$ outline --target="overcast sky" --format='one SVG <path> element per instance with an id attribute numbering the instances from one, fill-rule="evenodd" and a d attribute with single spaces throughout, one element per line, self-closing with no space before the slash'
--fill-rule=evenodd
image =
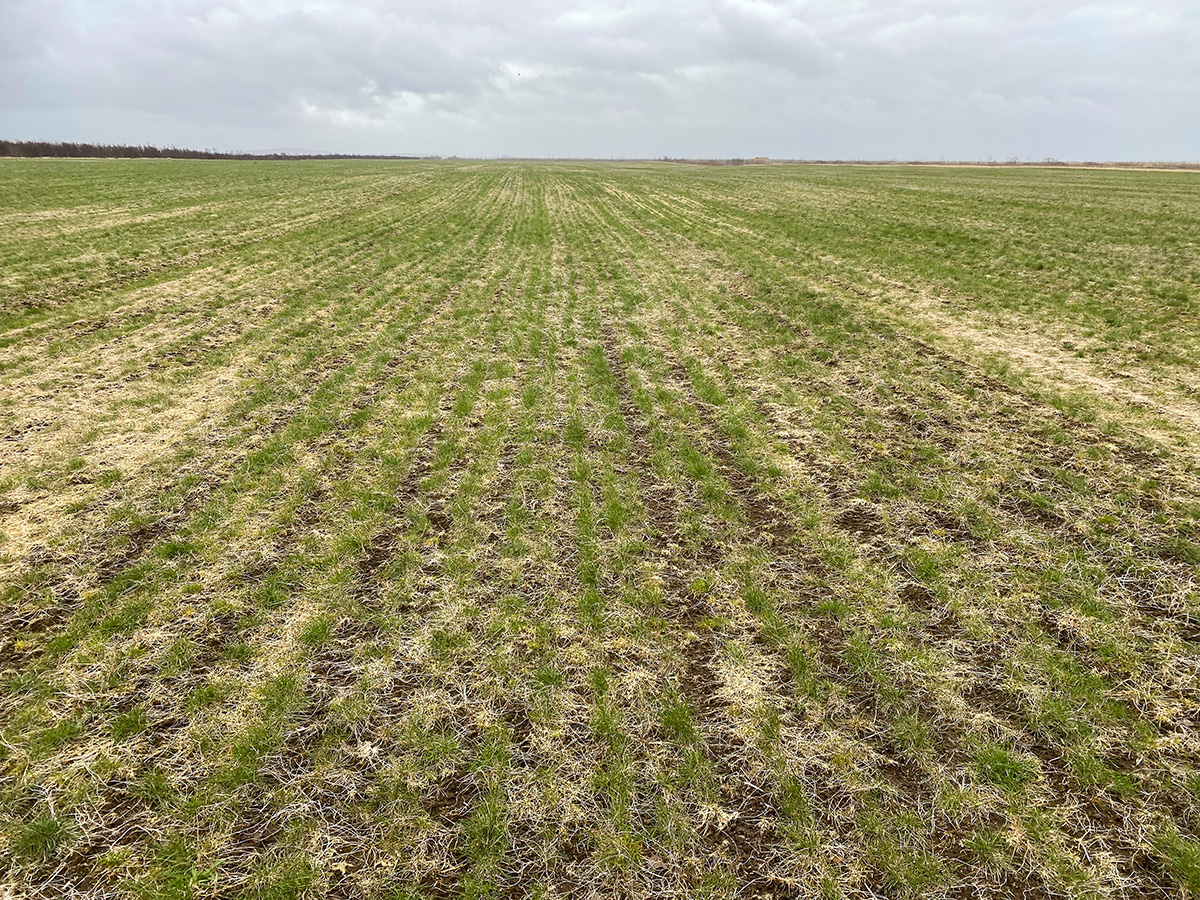
<path id="1" fill-rule="evenodd" d="M 576 0 L 410 0 L 406 2 L 287 2 L 276 0 L 0 0 L 0 137 L 158 144 L 230 150 L 297 148 L 331 152 L 413 153 L 468 156 L 770 156 L 778 158 L 1069 159 L 1200 160 L 1200 1 L 1187 0 L 1075 3 L 1046 0 L 687 0 L 672 2 L 580 2 Z"/>

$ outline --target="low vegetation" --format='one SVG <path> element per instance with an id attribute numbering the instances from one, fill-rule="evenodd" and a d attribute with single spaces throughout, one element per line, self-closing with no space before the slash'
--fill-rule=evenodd
<path id="1" fill-rule="evenodd" d="M 1009 169 L 396 162 L 14 161 L 0 166 L 0 883 L 20 897 L 966 897 L 1177 898 L 1200 892 L 1200 184 L 1190 173 Z"/>

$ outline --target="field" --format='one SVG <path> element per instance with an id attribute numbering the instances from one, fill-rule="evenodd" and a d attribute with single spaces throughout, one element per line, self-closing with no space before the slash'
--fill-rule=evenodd
<path id="1" fill-rule="evenodd" d="M 0 162 L 0 897 L 97 897 L 1160 898 L 1200 897 L 1200 176 L 1181 172 L 558 163 L 67 161 Z"/>

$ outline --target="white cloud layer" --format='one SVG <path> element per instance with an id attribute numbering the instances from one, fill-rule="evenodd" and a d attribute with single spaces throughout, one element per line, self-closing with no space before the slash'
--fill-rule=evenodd
<path id="1" fill-rule="evenodd" d="M 299 147 L 324 151 L 557 156 L 770 156 L 800 158 L 927 158 L 1200 159 L 1200 5 L 1192 0 L 1088 4 L 1025 0 L 685 0 L 657 3 L 526 0 L 411 0 L 407 2 L 287 2 L 272 0 L 0 0 L 0 137 L 157 143 L 228 149 Z"/>

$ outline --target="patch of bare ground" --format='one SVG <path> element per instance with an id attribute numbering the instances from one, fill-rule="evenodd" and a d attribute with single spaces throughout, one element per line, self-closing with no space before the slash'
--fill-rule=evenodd
<path id="1" fill-rule="evenodd" d="M 917 535 L 884 523 L 878 504 L 860 500 L 847 500 L 845 482 L 854 476 L 844 468 L 835 476 L 813 447 L 799 441 L 805 430 L 789 420 L 787 410 L 765 398 L 751 382 L 742 382 L 762 418 L 773 426 L 774 434 L 788 447 L 790 454 L 813 469 L 832 509 L 842 509 L 834 518 L 835 524 L 884 553 L 879 560 L 890 568 L 904 572 L 908 567 L 885 548 L 905 546 Z M 1069 527 L 1070 521 L 1054 509 L 1035 503 L 1031 498 L 1036 491 L 1053 490 L 1054 475 L 1036 466 L 1025 481 L 1003 484 L 995 512 L 1055 532 L 1056 538 L 1090 552 L 1088 542 Z M 939 539 L 960 546 L 967 558 L 983 570 L 995 570 L 1008 564 L 1008 560 L 949 509 L 927 504 L 919 511 Z M 1188 615 L 1160 606 L 1156 609 L 1151 598 L 1163 594 L 1155 584 L 1139 583 L 1139 576 L 1129 575 L 1122 578 L 1122 588 L 1133 599 L 1137 609 L 1160 625 L 1176 623 L 1180 634 L 1186 638 L 1194 632 Z M 1026 449 L 1033 455 L 1048 455 L 1062 468 L 1075 467 L 1081 476 L 1093 476 L 1057 446 L 1035 441 Z M 933 429 L 947 436 L 946 444 L 963 432 L 963 425 L 943 415 L 915 432 L 927 438 Z M 1146 458 L 1138 448 L 1124 447 L 1129 467 L 1151 468 L 1164 479 L 1172 477 L 1155 458 Z M 846 431 L 852 447 L 865 460 L 877 453 L 877 439 Z M 896 412 L 906 407 L 891 406 L 885 410 L 902 428 L 895 440 L 901 443 L 912 416 Z M 1103 663 L 1084 642 L 1075 641 L 1066 649 L 1103 667 Z M 1012 415 L 1010 444 L 1025 442 L 1021 428 L 1029 427 L 1029 420 Z M 928 588 L 911 582 L 900 595 L 907 601 L 912 597 L 933 597 Z M 1100 444 L 1108 436 L 1087 432 L 1087 438 Z M 913 409 L 919 405 L 917 398 L 907 398 Z M 887 537 L 882 543 L 873 539 Z"/>
<path id="2" fill-rule="evenodd" d="M 930 589 L 912 575 L 898 590 L 898 600 L 929 615 L 932 636 L 940 643 L 950 637 L 973 648 L 963 697 L 973 711 L 986 713 L 1008 723 L 1004 736 L 1037 760 L 1039 774 L 1049 789 L 1048 798 L 1065 821 L 1077 822 L 1076 839 L 1107 855 L 1123 878 L 1132 879 L 1157 896 L 1168 896 L 1179 888 L 1154 854 L 1128 840 L 1130 815 L 1143 819 L 1167 809 L 1179 828 L 1191 828 L 1193 815 L 1164 796 L 1154 796 L 1139 804 L 1122 804 L 1120 817 L 1114 816 L 1113 798 L 1096 798 L 1081 785 L 1060 751 L 1042 737 L 1031 716 L 1005 689 L 990 687 L 990 679 L 1004 671 L 1004 653 L 990 655 L 966 636 L 952 611 L 943 609 Z M 822 619 L 812 631 L 826 673 L 845 690 L 852 717 L 841 727 L 880 749 L 878 772 L 913 807 L 929 806 L 938 789 L 938 783 L 919 769 L 899 762 L 905 754 L 889 747 L 889 738 L 874 729 L 862 732 L 862 724 L 888 718 L 887 712 L 879 707 L 878 687 L 845 665 L 849 644 L 840 626 Z M 739 468 L 706 404 L 695 394 L 687 367 L 669 357 L 676 385 L 704 420 L 706 448 L 733 489 L 762 545 L 775 548 L 793 537 L 752 482 Z M 842 500 L 837 491 L 829 493 L 828 501 L 836 510 L 833 523 L 855 539 L 861 552 L 888 569 L 903 572 L 908 566 L 890 548 L 904 545 L 907 539 L 894 533 L 874 503 Z M 973 765 L 966 744 L 966 732 L 918 682 L 905 682 L 904 689 L 914 711 L 933 728 L 939 765 L 966 771 Z M 1055 622 L 1048 627 L 1050 635 L 1073 657 L 1092 661 L 1093 670 L 1106 677 L 1120 679 L 1087 643 Z M 946 826 L 939 831 L 939 855 L 957 859 L 956 851 L 970 835 L 971 830 Z M 965 545 L 967 554 L 978 553 L 980 544 L 968 530 Z M 962 539 L 962 527 L 943 528 L 943 538 Z M 1021 877 L 1035 879 L 1043 892 L 1050 890 L 1033 871 Z M 758 407 L 767 422 L 775 419 L 770 408 Z M 972 864 L 968 855 L 961 860 L 969 868 Z M 935 521 L 947 514 L 935 510 Z"/>
<path id="3" fill-rule="evenodd" d="M 786 869 L 780 815 L 773 786 L 762 782 L 762 775 L 752 763 L 755 755 L 729 722 L 730 712 L 718 663 L 727 634 L 717 632 L 708 624 L 716 617 L 705 601 L 692 590 L 692 575 L 720 564 L 721 550 L 708 542 L 681 556 L 686 542 L 678 527 L 674 511 L 678 501 L 669 485 L 660 485 L 649 463 L 653 455 L 648 429 L 634 401 L 615 333 L 606 321 L 601 335 L 605 358 L 616 383 L 625 430 L 631 444 L 630 457 L 636 468 L 656 554 L 663 558 L 664 616 L 678 628 L 683 669 L 678 676 L 678 686 L 702 726 L 705 750 L 711 759 L 722 797 L 722 811 L 701 821 L 698 832 L 707 861 L 731 869 L 737 880 L 739 896 L 758 898 L 800 896 L 799 887 L 778 875 Z M 762 508 L 762 523 L 778 523 L 774 513 Z M 780 524 L 763 525 L 778 538 Z"/>
<path id="4" fill-rule="evenodd" d="M 0 674 L 11 675 L 20 671 L 29 660 L 38 654 L 47 634 L 54 634 L 65 625 L 71 610 L 68 599 L 64 597 L 62 602 L 50 607 L 18 609 L 6 611 L 0 624 Z"/>
<path id="5" fill-rule="evenodd" d="M 826 674 L 843 689 L 849 718 L 841 722 L 842 728 L 881 749 L 873 770 L 909 808 L 930 807 L 939 786 L 917 768 L 900 762 L 886 744 L 880 746 L 880 732 L 863 726 L 878 722 L 883 712 L 877 686 L 846 664 L 849 641 L 842 627 L 830 619 L 817 619 L 810 631 Z M 804 552 L 793 524 L 778 502 L 766 496 L 752 478 L 743 472 L 706 404 L 694 392 L 688 371 L 675 357 L 667 355 L 674 375 L 674 384 L 700 414 L 704 424 L 703 442 L 706 451 L 717 461 L 720 472 L 732 488 L 745 515 L 752 543 L 786 556 Z M 837 525 L 861 540 L 869 540 L 887 531 L 882 517 L 870 503 L 850 503 L 835 519 Z M 945 852 L 967 834 L 943 828 L 938 846 Z M 921 702 L 919 685 L 906 685 L 914 694 L 916 705 L 932 718 L 936 703 L 927 697 Z M 923 599 L 928 589 L 918 584 L 907 585 L 907 595 Z M 823 569 L 819 559 L 808 557 L 803 560 L 809 568 Z M 882 889 L 887 889 L 887 880 L 878 872 L 871 876 Z M 945 738 L 949 731 L 943 724 L 938 733 Z"/>
<path id="6" fill-rule="evenodd" d="M 1151 473 L 1156 483 L 1138 488 L 1137 502 L 1153 514 L 1166 511 L 1165 496 L 1189 496 L 1195 479 L 1172 466 L 1168 460 L 1082 422 L 1007 385 L 973 365 L 910 335 L 897 338 L 913 346 L 915 355 L 924 355 L 950 374 L 955 390 L 935 388 L 934 398 L 945 410 L 928 414 L 928 401 L 886 384 L 887 401 L 879 399 L 879 387 L 830 360 L 830 375 L 809 386 L 857 410 L 852 422 L 877 414 L 885 426 L 886 444 L 852 426 L 843 430 L 857 456 L 871 465 L 904 453 L 915 437 L 958 455 L 974 440 L 993 444 L 996 424 L 1005 426 L 1004 451 L 1006 455 L 1039 461 L 1022 474 L 998 485 L 999 501 L 992 512 L 1000 518 L 1051 531 L 1057 539 L 1095 556 L 1097 551 L 1071 518 L 1032 497 L 1039 492 L 1051 496 L 1062 491 L 1050 466 L 1106 491 L 1112 475 L 1135 480 Z M 790 421 L 795 412 L 771 400 L 770 393 L 753 377 L 743 377 L 738 381 L 792 452 L 821 482 L 832 503 L 842 503 L 860 478 L 814 446 L 807 446 L 806 425 Z M 1178 616 L 1154 616 L 1152 599 L 1174 591 L 1163 579 L 1191 579 L 1189 568 L 1168 561 L 1156 583 L 1130 584 L 1148 576 L 1114 573 L 1146 623 L 1153 623 L 1152 631 L 1176 621 Z M 982 565 L 994 569 L 1006 560 L 946 508 L 927 507 L 925 513 L 939 535 L 972 550 Z M 1141 540 L 1170 548 L 1180 538 L 1175 529 L 1146 515 L 1136 524 Z M 823 349 L 810 331 L 798 327 L 776 311 L 765 308 L 782 329 L 796 336 L 790 351 L 804 356 Z M 742 375 L 749 363 L 732 350 L 736 342 L 726 342 L 719 352 L 725 363 Z M 1111 453 L 1113 464 L 1087 463 L 1076 454 L 1080 445 Z M 1075 437 L 1076 441 L 1051 442 L 1035 432 L 1047 424 Z M 739 328 L 726 320 L 723 326 L 735 333 Z M 986 405 L 988 416 L 981 418 L 980 404 Z M 1100 558 L 1106 566 L 1118 561 Z"/>
<path id="7" fill-rule="evenodd" d="M 409 504 L 423 499 L 422 484 L 431 469 L 437 444 L 458 385 L 452 381 L 443 391 L 433 428 L 425 434 L 391 511 L 395 519 L 377 531 L 354 563 L 354 578 L 347 592 L 354 601 L 353 614 L 338 616 L 331 624 L 328 637 L 313 650 L 304 669 L 305 708 L 289 726 L 280 748 L 265 759 L 237 819 L 246 827 L 230 836 L 236 850 L 223 865 L 231 877 L 249 877 L 283 834 L 285 813 L 276 797 L 286 791 L 304 798 L 290 810 L 309 819 L 324 874 L 320 888 L 327 897 L 360 897 L 396 864 L 383 850 L 380 826 L 370 820 L 370 801 L 391 758 L 394 731 L 413 708 L 414 697 L 434 686 L 418 663 L 394 647 L 397 638 L 376 619 L 394 611 L 413 612 L 411 604 L 385 604 L 381 572 L 404 533 Z M 453 857 L 455 864 L 430 867 L 417 880 L 430 896 L 456 896 L 464 860 L 460 851 L 461 833 L 449 824 L 455 802 L 463 798 L 455 785 L 469 783 L 475 777 L 464 768 L 434 781 L 433 797 L 421 805 L 434 822 L 448 829 L 449 842 L 436 849 L 442 861 Z M 277 536 L 275 558 L 285 555 L 289 544 L 319 517 L 328 493 L 321 487 L 300 506 L 292 522 Z M 372 701 L 367 715 L 349 719 L 336 711 L 360 693 Z M 339 470 L 326 473 L 333 484 L 352 477 L 352 453 L 342 456 Z M 392 666 L 384 672 L 370 662 L 372 648 L 396 655 Z M 450 525 L 447 515 L 428 517 L 442 539 Z M 393 378 L 398 364 L 389 368 Z"/>
<path id="8" fill-rule="evenodd" d="M 380 582 L 380 573 L 394 553 L 401 537 L 412 526 L 408 516 L 410 508 L 422 495 L 421 485 L 432 469 L 435 450 L 442 434 L 449 405 L 448 399 L 444 399 L 437 419 L 416 451 L 416 456 L 403 485 L 395 497 L 390 521 L 373 534 L 356 564 L 355 580 L 350 592 L 356 601 L 371 609 L 379 604 L 384 585 Z M 436 576 L 439 568 L 436 547 L 449 531 L 452 523 L 447 511 L 444 497 L 438 497 L 422 509 L 429 526 L 426 539 L 421 545 L 422 553 L 420 572 L 422 584 L 419 590 L 426 591 Z M 419 615 L 423 610 L 415 607 L 412 612 Z"/>
<path id="9" fill-rule="evenodd" d="M 416 458 L 402 488 L 398 491 L 392 508 L 393 520 L 373 536 L 359 561 L 354 593 L 357 599 L 368 604 L 378 600 L 379 574 L 395 547 L 401 534 L 412 525 L 408 516 L 414 504 L 419 504 L 419 511 L 426 524 L 417 550 L 420 556 L 418 593 L 427 594 L 432 591 L 440 570 L 441 550 L 453 526 L 449 493 L 466 462 L 461 454 L 452 461 L 452 471 L 447 474 L 448 483 L 432 496 L 423 494 L 422 484 L 432 471 L 436 452 L 443 435 L 463 373 L 462 369 L 443 394 L 433 424 L 416 451 Z M 484 359 L 493 360 L 499 352 L 502 335 L 498 333 Z M 471 435 L 482 426 L 482 420 L 476 414 L 465 421 L 468 431 Z M 512 460 L 507 454 L 502 460 L 498 480 L 501 488 L 509 474 L 503 469 L 504 459 Z M 493 294 L 493 311 L 499 302 L 508 279 Z M 410 610 L 419 616 L 424 610 L 418 606 Z"/>

